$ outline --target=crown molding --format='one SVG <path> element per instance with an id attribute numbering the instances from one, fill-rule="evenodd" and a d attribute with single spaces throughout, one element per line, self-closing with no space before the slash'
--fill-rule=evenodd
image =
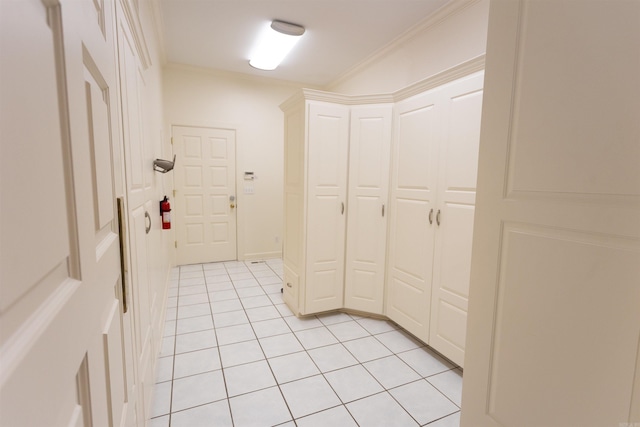
<path id="1" fill-rule="evenodd" d="M 402 45 L 414 38 L 419 34 L 437 25 L 451 16 L 483 0 L 454 0 L 441 7 L 422 21 L 415 25 L 399 36 L 373 53 L 367 58 L 350 68 L 341 75 L 325 86 L 330 89 L 344 82 L 371 65 Z"/>

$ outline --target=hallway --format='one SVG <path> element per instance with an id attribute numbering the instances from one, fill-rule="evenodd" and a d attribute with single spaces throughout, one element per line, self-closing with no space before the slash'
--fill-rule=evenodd
<path id="1" fill-rule="evenodd" d="M 459 426 L 462 372 L 410 337 L 391 322 L 342 313 L 296 318 L 282 301 L 280 290 L 282 283 L 282 260 L 231 262 L 174 267 L 171 277 L 164 335 L 157 371 L 150 427 L 245 426 L 397 426 L 428 425 L 432 427 Z"/>

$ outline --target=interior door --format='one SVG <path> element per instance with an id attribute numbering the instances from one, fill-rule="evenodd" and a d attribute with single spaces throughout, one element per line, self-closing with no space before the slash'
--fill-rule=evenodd
<path id="1" fill-rule="evenodd" d="M 116 113 L 117 98 L 113 37 L 114 2 L 25 0 L 18 2 L 0 2 L 1 55 L 2 181 L 2 254 L 0 311 L 2 326 L 0 411 L 3 425 L 120 425 L 126 398 L 121 332 L 120 279 L 118 228 L 114 196 L 116 189 L 113 154 L 118 142 Z"/>
<path id="2" fill-rule="evenodd" d="M 492 2 L 490 11 L 476 209 L 461 421 L 463 426 L 631 426 L 640 424 L 640 125 L 640 59 L 638 55 L 640 2 L 507 1 Z"/>
<path id="3" fill-rule="evenodd" d="M 424 341 L 428 341 L 431 299 L 431 285 L 433 261 L 435 222 L 435 203 L 437 179 L 438 149 L 440 133 L 439 110 L 436 106 L 438 92 L 430 91 L 400 102 L 396 104 L 392 175 L 391 180 L 391 210 L 389 236 L 389 249 L 386 311 L 390 318 Z"/>
<path id="4" fill-rule="evenodd" d="M 235 171 L 235 130 L 212 128 L 173 126 L 172 130 L 174 150 L 177 158 L 174 171 L 175 203 L 172 207 L 174 211 L 177 243 L 177 265 L 224 261 L 237 259 L 237 242 L 236 237 L 237 209 Z"/>
<path id="5" fill-rule="evenodd" d="M 446 121 L 442 123 L 442 144 L 440 152 L 436 222 L 435 245 L 429 344 L 458 365 L 463 366 L 467 319 L 469 284 L 475 203 L 476 183 L 482 102 L 483 72 L 445 85 L 439 92 L 442 100 L 440 104 Z"/>
<path id="6" fill-rule="evenodd" d="M 391 105 L 351 107 L 349 148 L 350 152 L 347 231 L 345 278 L 345 307 L 377 314 L 383 314 L 388 205 L 392 109 Z"/>

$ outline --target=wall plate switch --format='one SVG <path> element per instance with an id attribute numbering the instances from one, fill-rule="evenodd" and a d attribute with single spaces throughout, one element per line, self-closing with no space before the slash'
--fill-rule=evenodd
<path id="1" fill-rule="evenodd" d="M 253 185 L 249 185 L 245 184 L 244 189 L 244 194 L 254 194 L 254 187 Z"/>

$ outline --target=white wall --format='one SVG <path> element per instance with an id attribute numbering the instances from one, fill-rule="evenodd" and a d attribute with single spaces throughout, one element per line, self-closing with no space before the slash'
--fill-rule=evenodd
<path id="1" fill-rule="evenodd" d="M 340 93 L 353 95 L 362 94 L 387 93 L 394 92 L 442 71 L 485 53 L 488 21 L 489 0 L 466 0 L 453 2 L 425 21 L 411 36 L 392 48 L 363 63 L 329 85 L 328 90 Z"/>
<path id="2" fill-rule="evenodd" d="M 281 256 L 282 245 L 283 191 L 283 142 L 284 128 L 283 115 L 278 106 L 302 86 L 293 83 L 250 77 L 242 75 L 169 65 L 164 69 L 163 76 L 165 134 L 170 137 L 172 125 L 187 125 L 207 127 L 228 127 L 237 129 L 236 148 L 237 165 L 238 229 L 238 259 L 254 259 Z M 248 195 L 243 194 L 243 174 L 247 170 L 255 173 L 254 194 Z"/>

